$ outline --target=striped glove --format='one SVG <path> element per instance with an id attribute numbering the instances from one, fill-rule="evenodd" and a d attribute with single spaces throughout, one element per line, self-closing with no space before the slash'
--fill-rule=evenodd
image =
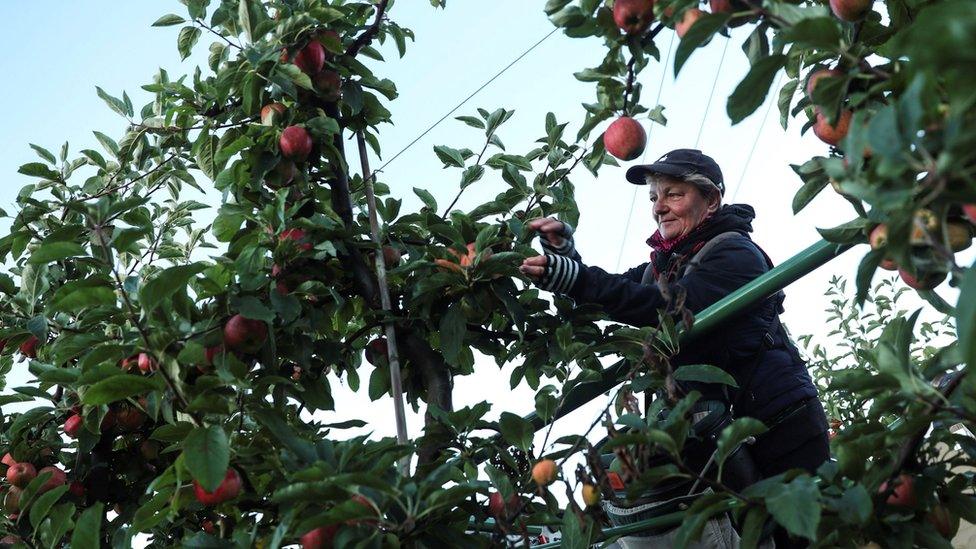
<path id="1" fill-rule="evenodd" d="M 575 284 L 580 272 L 582 265 L 580 262 L 562 255 L 545 254 L 547 261 L 545 273 L 535 284 L 542 289 L 561 294 L 565 294 L 569 292 Z"/>
<path id="2" fill-rule="evenodd" d="M 540 243 L 544 251 L 548 254 L 552 254 L 580 260 L 580 257 L 576 251 L 573 237 L 574 229 L 570 224 L 563 222 L 564 229 L 560 234 L 563 238 L 562 244 L 558 247 L 552 244 L 546 237 L 544 232 L 540 237 Z"/>

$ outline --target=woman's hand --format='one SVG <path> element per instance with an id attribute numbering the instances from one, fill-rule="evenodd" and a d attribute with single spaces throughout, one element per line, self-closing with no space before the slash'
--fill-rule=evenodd
<path id="1" fill-rule="evenodd" d="M 542 278 L 546 271 L 547 265 L 548 263 L 547 256 L 544 254 L 526 258 L 518 270 L 533 280 L 538 280 Z"/>
<path id="2" fill-rule="evenodd" d="M 528 229 L 541 233 L 541 237 L 547 240 L 550 244 L 556 248 L 561 248 L 565 241 L 563 234 L 565 234 L 565 224 L 557 219 L 551 218 L 538 218 L 530 220 L 527 225 Z"/>

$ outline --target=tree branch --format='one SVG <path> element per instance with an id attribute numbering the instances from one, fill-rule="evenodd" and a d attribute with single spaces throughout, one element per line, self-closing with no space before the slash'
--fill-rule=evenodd
<path id="1" fill-rule="evenodd" d="M 355 57 L 361 49 L 369 44 L 377 34 L 388 4 L 388 0 L 381 0 L 377 7 L 376 16 L 374 22 L 361 34 L 357 37 L 347 50 L 345 54 L 351 57 Z"/>

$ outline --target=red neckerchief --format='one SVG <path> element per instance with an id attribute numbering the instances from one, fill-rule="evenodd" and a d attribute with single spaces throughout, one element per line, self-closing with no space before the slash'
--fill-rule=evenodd
<path id="1" fill-rule="evenodd" d="M 653 249 L 650 253 L 650 258 L 655 277 L 660 274 L 655 266 L 655 257 L 659 254 L 669 254 L 690 237 L 694 237 L 698 231 L 712 216 L 710 215 L 704 219 L 691 231 L 685 235 L 672 239 L 666 239 L 660 234 L 660 229 L 656 230 L 654 234 L 645 241 Z M 703 247 L 706 241 L 702 241 L 693 246 L 688 255 L 693 255 Z"/>

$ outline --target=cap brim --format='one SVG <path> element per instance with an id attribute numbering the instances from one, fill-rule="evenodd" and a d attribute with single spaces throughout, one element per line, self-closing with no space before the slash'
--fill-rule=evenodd
<path id="1" fill-rule="evenodd" d="M 628 169 L 625 176 L 628 182 L 639 185 L 647 184 L 646 177 L 649 174 L 662 174 L 674 177 L 681 177 L 687 175 L 689 172 L 688 168 L 665 163 L 654 163 L 654 164 L 634 166 Z"/>

